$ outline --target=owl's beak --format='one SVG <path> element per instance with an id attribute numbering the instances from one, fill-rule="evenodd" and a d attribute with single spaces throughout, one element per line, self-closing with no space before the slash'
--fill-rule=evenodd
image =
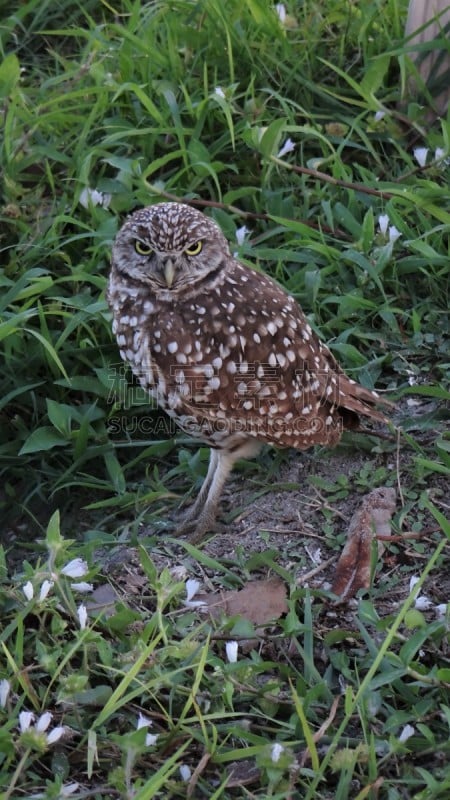
<path id="1" fill-rule="evenodd" d="M 165 280 L 168 288 L 172 286 L 175 274 L 175 267 L 174 263 L 172 259 L 168 258 L 163 265 L 163 271 Z"/>

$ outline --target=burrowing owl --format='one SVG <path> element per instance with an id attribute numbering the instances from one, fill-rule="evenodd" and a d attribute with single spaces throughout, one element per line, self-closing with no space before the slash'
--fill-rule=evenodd
<path id="1" fill-rule="evenodd" d="M 347 377 L 325 345 L 315 335 L 296 301 L 271 279 L 241 264 L 233 257 L 223 233 L 213 221 L 195 209 L 180 203 L 162 203 L 139 210 L 129 217 L 115 237 L 107 298 L 113 313 L 113 328 L 123 361 L 127 361 L 143 387 L 183 430 L 211 446 L 208 473 L 188 519 L 195 524 L 196 539 L 212 528 L 224 483 L 237 458 L 254 455 L 263 443 L 302 450 L 317 444 L 335 445 L 345 428 L 357 427 L 358 415 L 385 421 L 383 414 L 375 408 L 380 396 Z"/>

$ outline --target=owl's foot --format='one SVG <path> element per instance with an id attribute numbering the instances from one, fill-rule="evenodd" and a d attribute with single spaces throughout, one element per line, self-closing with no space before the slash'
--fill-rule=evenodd
<path id="1" fill-rule="evenodd" d="M 194 544 L 201 542 L 208 533 L 215 533 L 220 532 L 221 526 L 216 519 L 215 509 L 208 508 L 204 508 L 202 512 L 198 515 L 197 503 L 194 503 L 182 517 L 176 528 L 175 535 L 186 537 L 187 541 Z"/>

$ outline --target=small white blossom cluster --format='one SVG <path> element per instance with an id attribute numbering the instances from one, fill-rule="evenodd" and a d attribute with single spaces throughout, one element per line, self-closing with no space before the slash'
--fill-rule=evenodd
<path id="1" fill-rule="evenodd" d="M 430 598 L 425 595 L 419 594 L 416 598 L 414 604 L 415 608 L 421 611 L 433 609 L 437 617 L 442 618 L 446 615 L 449 607 L 447 603 L 441 604 L 435 604 Z M 413 576 L 410 579 L 409 588 L 410 594 L 419 581 L 419 576 Z"/>
<path id="2" fill-rule="evenodd" d="M 106 209 L 109 207 L 112 198 L 111 194 L 100 192 L 99 190 L 86 187 L 81 192 L 79 198 L 79 202 L 84 208 L 88 209 L 90 205 L 94 206 L 100 206 Z"/>
<path id="3" fill-rule="evenodd" d="M 388 235 L 389 243 L 393 244 L 401 235 L 400 231 L 396 227 L 395 225 L 390 225 L 389 215 L 383 214 L 378 217 L 378 221 L 379 229 L 380 233 L 384 236 Z"/>
<path id="4" fill-rule="evenodd" d="M 56 726 L 47 733 L 50 724 L 53 716 L 49 711 L 45 712 L 42 714 L 36 719 L 34 712 L 26 711 L 21 711 L 19 714 L 19 729 L 21 734 L 22 734 L 29 730 L 33 730 L 39 733 L 45 733 L 46 735 L 47 744 L 51 745 L 58 741 L 63 735 L 65 731 L 64 726 Z M 32 723 L 36 720 L 34 725 Z"/>
<path id="5" fill-rule="evenodd" d="M 87 562 L 80 558 L 75 558 L 70 561 L 57 573 L 52 572 L 51 576 L 52 580 L 47 579 L 43 580 L 36 598 L 38 603 L 43 603 L 51 591 L 55 583 L 61 575 L 70 578 L 81 578 L 87 573 L 88 569 Z M 93 591 L 93 584 L 82 581 L 69 584 L 73 590 L 79 592 L 84 593 Z M 29 580 L 23 585 L 22 590 L 26 598 L 30 602 L 35 599 L 35 590 L 32 582 Z M 82 630 L 86 627 L 87 619 L 87 609 L 82 603 L 77 610 L 80 627 Z"/>
<path id="6" fill-rule="evenodd" d="M 428 158 L 429 148 L 423 147 L 418 147 L 413 150 L 413 155 L 418 164 L 422 168 L 426 166 L 427 158 Z M 434 154 L 434 162 L 442 162 L 445 166 L 449 160 L 446 157 L 445 151 L 440 147 L 436 147 Z"/>
<path id="7" fill-rule="evenodd" d="M 138 730 L 144 727 L 151 727 L 152 721 L 146 717 L 140 712 L 137 722 L 137 730 Z M 156 744 L 159 734 L 147 733 L 145 741 L 146 746 L 152 746 Z"/>

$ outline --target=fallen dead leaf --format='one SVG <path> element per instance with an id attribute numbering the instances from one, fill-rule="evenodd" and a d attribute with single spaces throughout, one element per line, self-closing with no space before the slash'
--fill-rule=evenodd
<path id="1" fill-rule="evenodd" d="M 217 617 L 221 614 L 231 617 L 240 615 L 257 626 L 265 625 L 276 621 L 280 616 L 288 611 L 286 599 L 286 586 L 280 578 L 274 577 L 269 579 L 249 582 L 243 589 L 222 592 L 218 595 L 202 595 L 201 599 L 203 600 L 212 616 Z"/>
<path id="2" fill-rule="evenodd" d="M 347 599 L 354 596 L 359 589 L 370 587 L 370 577 L 371 548 L 373 539 L 378 537 L 383 538 L 389 536 L 391 530 L 390 523 L 392 515 L 395 509 L 396 497 L 395 489 L 388 487 L 381 487 L 374 490 L 364 497 L 360 506 L 352 516 L 348 530 L 346 543 L 337 565 L 335 578 L 332 585 L 332 591 L 343 599 Z"/>

